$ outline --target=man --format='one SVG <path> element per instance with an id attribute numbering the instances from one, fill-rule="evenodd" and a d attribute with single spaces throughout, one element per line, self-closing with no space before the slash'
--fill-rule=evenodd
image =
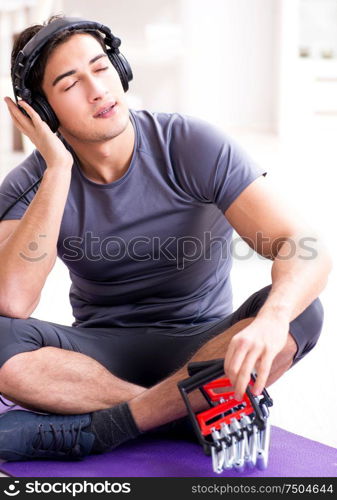
<path id="1" fill-rule="evenodd" d="M 253 393 L 259 394 L 314 347 L 322 327 L 323 313 L 318 296 L 325 286 L 331 265 L 329 255 L 312 232 L 272 193 L 262 170 L 255 166 L 234 143 L 209 124 L 181 115 L 128 110 L 120 70 L 107 55 L 106 48 L 95 31 L 64 30 L 49 41 L 29 73 L 31 89 L 37 101 L 45 98 L 59 122 L 57 136 L 29 103 L 19 101 L 25 115 L 9 97 L 5 99 L 15 126 L 35 144 L 36 150 L 7 176 L 1 187 L 1 213 L 33 183 L 42 176 L 41 184 L 12 206 L 0 224 L 0 310 L 1 345 L 0 393 L 33 412 L 11 411 L 0 417 L 0 458 L 10 460 L 79 458 L 111 449 L 151 429 L 182 419 L 187 413 L 176 384 L 187 376 L 187 362 L 224 357 L 226 373 L 230 377 L 238 400 L 243 395 L 253 369 L 258 373 Z M 271 284 L 249 297 L 236 312 L 232 313 L 230 279 L 231 258 L 229 245 L 233 228 L 260 254 L 273 260 Z M 47 277 L 59 255 L 69 269 L 72 282 L 70 294 L 75 320 L 71 327 L 31 318 Z M 35 26 L 22 32 L 13 50 L 13 61 L 32 36 L 63 20 L 53 18 L 47 27 Z M 196 410 L 204 408 L 202 398 L 194 394 L 192 402 Z M 304 251 L 303 238 L 312 237 L 310 253 Z"/>

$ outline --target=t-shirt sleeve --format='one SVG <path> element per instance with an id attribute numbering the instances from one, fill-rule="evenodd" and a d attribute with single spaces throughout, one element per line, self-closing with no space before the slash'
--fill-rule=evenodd
<path id="1" fill-rule="evenodd" d="M 42 176 L 46 167 L 46 165 L 42 157 L 36 149 L 32 154 L 27 157 L 23 162 L 11 170 L 4 178 L 0 186 L 0 218 L 15 200 L 20 196 Z M 1 220 L 6 220 L 21 219 L 30 203 L 38 190 L 39 184 L 38 184 L 14 205 Z"/>
<path id="2" fill-rule="evenodd" d="M 175 174 L 184 190 L 197 200 L 206 203 L 214 203 L 223 213 L 246 187 L 261 175 L 266 175 L 266 171 L 256 164 L 237 143 L 218 128 L 202 120 L 179 115 L 172 126 L 171 137 L 171 155 L 173 162 Z"/>

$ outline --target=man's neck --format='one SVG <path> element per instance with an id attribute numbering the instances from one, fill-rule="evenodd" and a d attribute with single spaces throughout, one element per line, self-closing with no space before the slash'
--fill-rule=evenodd
<path id="1" fill-rule="evenodd" d="M 133 153 L 135 141 L 135 132 L 131 121 L 129 120 L 128 124 L 124 131 L 118 136 L 110 140 L 99 143 L 91 143 L 78 141 L 73 137 L 68 137 L 67 134 L 62 134 L 66 140 L 71 146 L 80 162 L 80 166 L 85 176 L 89 179 L 100 184 L 107 184 L 115 181 L 122 177 L 126 172 L 130 165 Z"/>

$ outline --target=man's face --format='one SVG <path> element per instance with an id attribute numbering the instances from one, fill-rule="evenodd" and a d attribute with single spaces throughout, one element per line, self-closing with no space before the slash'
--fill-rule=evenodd
<path id="1" fill-rule="evenodd" d="M 129 123 L 128 109 L 122 85 L 117 72 L 97 40 L 89 34 L 76 34 L 53 50 L 47 62 L 42 87 L 49 102 L 60 122 L 60 132 L 66 136 L 70 136 L 80 141 L 87 142 L 103 142 L 111 139 L 122 133 Z M 104 114 L 96 115 L 103 109 L 110 107 L 114 105 L 113 110 Z"/>

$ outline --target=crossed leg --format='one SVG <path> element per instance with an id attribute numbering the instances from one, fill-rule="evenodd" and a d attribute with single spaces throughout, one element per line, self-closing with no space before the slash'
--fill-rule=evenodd
<path id="1" fill-rule="evenodd" d="M 175 373 L 157 385 L 138 395 L 129 402 L 129 406 L 132 412 L 139 429 L 145 431 L 157 426 L 173 421 L 186 415 L 186 408 L 177 386 L 178 381 L 188 377 L 187 364 Z M 202 361 L 224 357 L 230 341 L 233 336 L 251 323 L 255 318 L 247 318 L 236 323 L 223 333 L 212 339 L 202 346 L 189 361 Z M 288 334 L 287 342 L 284 348 L 275 358 L 272 367 L 267 383 L 267 387 L 274 382 L 291 367 L 297 346 L 292 336 Z M 195 411 L 200 411 L 205 408 L 205 402 L 204 398 L 198 390 L 190 394 L 189 398 Z"/>
<path id="2" fill-rule="evenodd" d="M 131 411 L 140 430 L 145 431 L 177 419 L 186 415 L 186 409 L 177 387 L 177 382 L 187 377 L 187 364 L 161 382 L 148 389 L 117 378 L 102 365 L 88 356 L 79 353 L 51 347 L 44 347 L 35 351 L 17 354 L 8 360 L 0 370 L 0 392 L 12 401 L 24 407 L 41 411 L 63 414 L 81 414 L 108 408 L 123 401 L 128 401 Z M 203 345 L 192 357 L 189 361 L 199 361 L 225 357 L 228 345 L 233 336 L 251 323 L 255 318 L 246 318 L 236 323 Z M 279 378 L 291 365 L 297 348 L 295 341 L 289 333 L 286 345 L 274 360 L 267 385 L 269 385 Z M 191 398 L 194 409 L 202 409 L 204 401 L 200 394 L 194 393 Z"/>

